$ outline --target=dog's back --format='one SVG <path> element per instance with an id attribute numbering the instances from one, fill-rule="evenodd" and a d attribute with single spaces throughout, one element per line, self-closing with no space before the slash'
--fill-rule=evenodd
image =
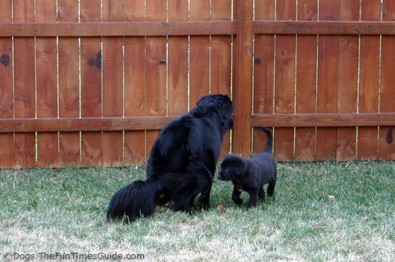
<path id="1" fill-rule="evenodd" d="M 269 183 L 269 185 L 267 191 L 268 195 L 273 195 L 274 191 L 274 187 L 277 179 L 277 171 L 276 162 L 272 155 L 270 153 L 264 152 L 265 153 L 260 153 L 249 160 L 253 162 L 256 164 L 258 170 L 257 171 L 257 175 L 259 176 L 260 184 L 263 185 Z"/>

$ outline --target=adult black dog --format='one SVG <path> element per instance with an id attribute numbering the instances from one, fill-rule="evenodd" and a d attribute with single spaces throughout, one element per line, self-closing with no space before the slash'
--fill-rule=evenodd
<path id="1" fill-rule="evenodd" d="M 226 131 L 232 128 L 233 124 L 232 117 L 232 103 L 228 96 L 217 94 L 202 97 L 194 108 L 187 113 L 178 117 L 165 126 L 161 131 L 153 146 L 148 160 L 146 181 L 137 181 L 119 190 L 112 198 L 109 204 L 107 215 L 108 219 L 124 218 L 125 213 L 130 222 L 141 216 L 148 216 L 154 213 L 157 204 L 169 201 L 174 201 L 174 210 L 189 211 L 195 208 L 193 204 L 196 196 L 200 193 L 200 207 L 207 209 L 209 204 L 210 191 L 223 138 Z"/>
<path id="2" fill-rule="evenodd" d="M 240 196 L 243 190 L 249 194 L 248 208 L 255 207 L 258 199 L 264 199 L 265 193 L 263 186 L 268 183 L 267 192 L 269 196 L 273 195 L 277 177 L 277 173 L 276 162 L 271 153 L 272 149 L 272 136 L 270 131 L 266 128 L 262 128 L 269 138 L 264 152 L 258 154 L 254 157 L 250 159 L 245 159 L 235 155 L 230 154 L 226 156 L 221 164 L 221 168 L 218 177 L 221 180 L 227 181 L 231 180 L 234 186 L 232 194 L 232 200 L 239 205 L 243 202 Z"/>

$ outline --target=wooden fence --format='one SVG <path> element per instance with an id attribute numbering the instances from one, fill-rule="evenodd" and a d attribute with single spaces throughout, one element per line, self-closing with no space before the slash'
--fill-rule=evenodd
<path id="1" fill-rule="evenodd" d="M 225 139 L 222 155 L 230 151 L 246 156 L 263 149 L 266 139 L 262 133 L 252 131 L 254 126 L 273 127 L 275 156 L 282 161 L 307 161 L 333 159 L 342 160 L 365 159 L 395 159 L 395 143 L 392 138 L 395 120 L 395 1 L 390 0 L 177 0 L 0 0 L 0 168 L 51 167 L 73 165 L 124 165 L 144 162 L 161 127 L 175 116 L 183 113 L 193 106 L 200 96 L 211 93 L 223 93 L 231 96 L 235 104 L 234 129 Z"/>

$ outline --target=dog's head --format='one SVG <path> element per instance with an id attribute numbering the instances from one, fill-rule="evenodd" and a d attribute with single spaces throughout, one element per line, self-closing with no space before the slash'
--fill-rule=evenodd
<path id="1" fill-rule="evenodd" d="M 218 177 L 219 180 L 228 181 L 232 179 L 236 179 L 241 176 L 246 168 L 246 165 L 244 159 L 238 156 L 232 154 L 228 154 L 224 159 L 221 164 L 221 167 L 219 172 Z"/>
<path id="2" fill-rule="evenodd" d="M 227 95 L 217 94 L 211 94 L 213 95 L 202 96 L 197 103 L 197 111 L 198 115 L 205 116 L 209 116 L 214 114 L 218 115 L 220 121 L 222 126 L 225 131 L 231 129 L 233 126 L 232 114 L 233 112 L 233 105 L 231 99 Z"/>

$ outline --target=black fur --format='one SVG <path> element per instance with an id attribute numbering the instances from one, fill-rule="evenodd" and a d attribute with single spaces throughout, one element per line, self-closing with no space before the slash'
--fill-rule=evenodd
<path id="1" fill-rule="evenodd" d="M 201 207 L 207 209 L 209 205 L 209 200 L 212 182 L 224 134 L 233 127 L 232 114 L 232 103 L 227 95 L 206 95 L 198 101 L 196 107 L 189 112 L 176 118 L 164 127 L 161 131 L 153 146 L 148 160 L 146 181 L 137 181 L 123 188 L 112 197 L 107 212 L 107 219 L 123 218 L 126 213 L 130 222 L 141 216 L 148 216 L 153 214 L 157 205 L 173 201 L 175 210 L 190 211 L 194 208 L 193 203 L 196 196 L 201 193 L 200 202 Z"/>
<path id="2" fill-rule="evenodd" d="M 276 162 L 271 153 L 272 149 L 272 136 L 270 131 L 266 128 L 262 128 L 264 132 L 268 135 L 268 142 L 264 152 L 258 154 L 250 159 L 245 159 L 235 155 L 230 154 L 226 156 L 221 164 L 221 169 L 218 176 L 220 180 L 228 181 L 231 180 L 234 186 L 232 196 L 232 200 L 238 205 L 242 204 L 242 200 L 240 197 L 242 191 L 246 191 L 249 195 L 248 208 L 255 207 L 257 203 L 258 199 L 264 200 L 265 192 L 263 186 L 268 183 L 267 194 L 273 196 L 277 178 L 277 173 Z"/>

